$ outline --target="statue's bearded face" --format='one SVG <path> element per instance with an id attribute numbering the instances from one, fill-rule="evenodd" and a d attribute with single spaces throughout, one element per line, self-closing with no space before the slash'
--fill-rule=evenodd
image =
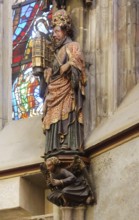
<path id="1" fill-rule="evenodd" d="M 60 26 L 56 26 L 55 28 L 54 26 L 53 33 L 53 37 L 56 44 L 58 44 L 64 39 L 67 34 L 66 35 L 66 31 L 60 29 L 62 28 Z"/>

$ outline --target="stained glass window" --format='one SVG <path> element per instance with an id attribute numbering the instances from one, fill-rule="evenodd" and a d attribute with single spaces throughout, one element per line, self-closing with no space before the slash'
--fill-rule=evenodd
<path id="1" fill-rule="evenodd" d="M 39 30 L 40 28 L 46 35 L 48 31 L 44 25 L 43 21 L 49 23 L 51 20 L 51 10 L 48 12 L 43 12 L 41 9 L 43 1 L 39 0 L 38 1 L 32 0 L 27 0 L 19 4 L 13 5 L 13 48 L 12 71 L 12 105 L 13 111 L 12 118 L 15 120 L 26 118 L 41 114 L 42 110 L 43 100 L 39 96 L 39 78 L 33 76 L 32 71 L 32 38 L 35 37 L 36 31 L 36 21 Z"/>

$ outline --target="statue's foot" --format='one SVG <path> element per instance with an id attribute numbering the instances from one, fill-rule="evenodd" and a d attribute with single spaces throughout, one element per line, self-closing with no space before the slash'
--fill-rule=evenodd
<path id="1" fill-rule="evenodd" d="M 93 204 L 95 200 L 94 196 L 88 196 L 88 198 L 86 200 L 86 204 L 88 205 L 92 205 Z"/>

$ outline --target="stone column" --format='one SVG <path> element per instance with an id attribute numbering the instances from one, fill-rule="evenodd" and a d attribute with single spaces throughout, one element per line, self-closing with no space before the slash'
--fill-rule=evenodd
<path id="1" fill-rule="evenodd" d="M 118 51 L 117 44 L 118 39 L 117 38 L 117 6 L 117 1 L 113 1 L 111 0 L 108 2 L 107 0 L 107 4 L 109 4 L 108 11 L 108 17 L 109 15 L 108 24 L 108 58 L 107 56 L 108 62 L 108 71 L 107 75 L 108 93 L 108 102 L 107 106 L 108 116 L 110 116 L 113 114 L 117 107 L 117 87 L 118 71 L 117 67 L 118 63 L 117 58 Z"/>
<path id="2" fill-rule="evenodd" d="M 0 130 L 2 127 L 2 120 L 3 122 L 2 117 L 3 117 L 2 114 L 2 102 L 3 104 L 2 95 L 2 62 L 3 64 L 2 57 L 2 43 L 0 43 Z M 2 42 L 3 32 L 3 1 L 0 0 L 0 42 Z"/>
<path id="3" fill-rule="evenodd" d="M 63 207 L 61 208 L 62 214 L 62 220 L 85 220 L 85 210 L 86 210 L 85 206 L 80 206 L 75 208 L 71 207 Z"/>
<path id="4" fill-rule="evenodd" d="M 80 206 L 76 208 L 74 208 L 74 213 L 73 220 L 84 220 L 85 218 L 85 212 L 86 208 L 84 206 Z"/>
<path id="5" fill-rule="evenodd" d="M 70 0 L 68 1 L 67 2 L 67 10 L 70 14 L 72 19 L 74 31 L 74 36 L 76 41 L 79 42 L 81 48 L 83 48 L 83 43 L 84 21 L 84 13 L 83 2 L 81 1 L 76 1 Z"/>
<path id="6" fill-rule="evenodd" d="M 3 27 L 2 46 L 2 116 L 3 120 L 2 122 L 3 126 L 12 119 L 12 112 L 11 93 L 11 87 L 12 83 L 11 81 L 11 77 L 12 69 L 11 71 L 12 55 L 12 8 L 13 0 L 4 0 L 3 3 Z"/>
<path id="7" fill-rule="evenodd" d="M 55 205 L 53 205 L 53 220 L 60 220 L 61 219 L 59 207 Z"/>
<path id="8" fill-rule="evenodd" d="M 62 220 L 73 220 L 73 208 L 71 207 L 63 207 L 61 208 L 62 214 Z M 78 219 L 79 219 L 79 218 L 78 217 Z"/>

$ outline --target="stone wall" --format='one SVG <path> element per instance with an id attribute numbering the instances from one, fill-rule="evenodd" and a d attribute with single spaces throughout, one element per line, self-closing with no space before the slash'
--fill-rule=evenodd
<path id="1" fill-rule="evenodd" d="M 2 102 L 3 104 L 2 97 L 2 44 L 0 44 L 0 130 L 2 127 L 2 121 L 3 123 L 2 116 L 3 118 L 2 113 Z M 3 31 L 3 5 L 1 1 L 0 3 L 0 40 L 2 43 Z"/>
<path id="2" fill-rule="evenodd" d="M 139 159 L 138 155 L 139 153 L 139 136 L 137 138 L 115 148 L 92 159 L 92 170 L 93 170 L 96 189 L 97 203 L 94 207 L 90 207 L 87 212 L 87 216 L 86 219 L 88 220 L 92 219 L 97 220 L 129 220 L 131 219 L 138 220 L 139 212 L 138 206 L 139 204 L 138 200 L 139 196 L 139 189 L 138 185 L 139 181 L 139 171 L 138 173 Z"/>
<path id="3" fill-rule="evenodd" d="M 22 217 L 27 216 L 33 216 L 37 215 L 44 214 L 44 190 L 25 178 L 15 177 L 10 178 L 4 179 L 0 181 L 0 219 L 3 220 L 9 220 L 22 219 Z"/>

